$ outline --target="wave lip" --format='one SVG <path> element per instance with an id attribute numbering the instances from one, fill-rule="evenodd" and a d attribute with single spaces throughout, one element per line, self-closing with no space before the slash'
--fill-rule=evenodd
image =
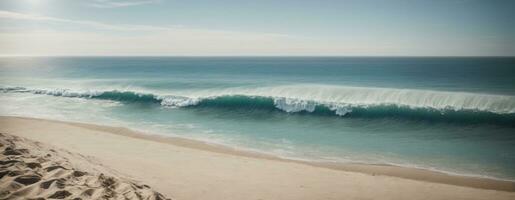
<path id="1" fill-rule="evenodd" d="M 364 88 L 327 86 L 323 87 L 317 86 L 279 86 L 274 88 L 231 89 L 206 93 L 194 93 L 183 95 L 161 95 L 131 91 L 108 90 L 104 91 L 91 90 L 77 91 L 59 88 L 53 89 L 30 89 L 22 87 L 1 87 L 0 92 L 42 94 L 56 96 L 100 99 L 136 103 L 153 103 L 168 107 L 200 107 L 229 108 L 250 108 L 264 110 L 279 110 L 289 113 L 308 113 L 318 115 L 334 115 L 348 117 L 375 118 L 386 117 L 395 117 L 430 120 L 481 122 L 489 122 L 505 124 L 515 124 L 515 97 L 511 96 L 480 94 L 397 89 Z"/>
<path id="2" fill-rule="evenodd" d="M 178 107 L 184 107 L 196 105 L 201 101 L 201 99 L 195 98 L 191 98 L 179 96 L 160 96 L 156 97 L 156 99 L 161 101 L 161 105 L 165 106 Z"/>
<path id="3" fill-rule="evenodd" d="M 291 98 L 283 98 L 279 97 L 281 98 L 273 98 L 274 100 L 274 105 L 278 108 L 284 111 L 289 112 L 297 112 L 304 111 L 311 112 L 315 111 L 317 104 L 316 102 L 303 100 Z"/>

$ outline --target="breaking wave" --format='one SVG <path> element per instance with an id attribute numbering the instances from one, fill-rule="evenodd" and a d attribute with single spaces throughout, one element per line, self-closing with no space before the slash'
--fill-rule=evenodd
<path id="1" fill-rule="evenodd" d="M 382 118 L 386 117 L 458 122 L 483 123 L 483 122 L 515 126 L 515 96 L 436 91 L 397 89 L 349 87 L 305 85 L 279 86 L 275 87 L 226 89 L 218 91 L 199 91 L 180 94 L 165 95 L 132 91 L 110 90 L 103 91 L 91 90 L 76 91 L 68 89 L 31 89 L 23 87 L 1 87 L 0 91 L 6 93 L 28 93 L 67 97 L 74 97 L 109 100 L 130 103 L 143 103 L 158 104 L 168 107 L 187 107 L 229 109 L 261 110 L 268 111 L 283 111 L 289 113 L 295 113 L 350 117 L 373 118 Z"/>

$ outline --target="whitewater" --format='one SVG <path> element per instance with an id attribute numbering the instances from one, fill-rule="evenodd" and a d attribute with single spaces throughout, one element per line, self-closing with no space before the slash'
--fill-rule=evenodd
<path id="1" fill-rule="evenodd" d="M 393 58 L 283 57 L 94 57 L 11 58 L 0 58 L 0 115 L 35 117 L 129 127 L 151 134 L 188 138 L 295 159 L 323 162 L 344 162 L 400 165 L 474 176 L 482 176 L 511 180 L 515 179 L 515 68 L 514 58 Z"/>
<path id="2" fill-rule="evenodd" d="M 43 94 L 57 96 L 95 98 L 125 101 L 140 101 L 159 102 L 162 106 L 183 107 L 197 105 L 206 100 L 212 100 L 224 97 L 235 97 L 242 96 L 249 99 L 258 98 L 271 98 L 278 109 L 288 112 L 298 112 L 302 111 L 313 112 L 317 105 L 324 105 L 335 111 L 337 115 L 346 115 L 345 110 L 354 107 L 360 107 L 365 108 L 369 107 L 386 106 L 405 107 L 413 109 L 424 108 L 444 111 L 449 110 L 458 111 L 462 110 L 479 111 L 501 114 L 510 114 L 515 113 L 515 96 L 446 92 L 403 89 L 377 88 L 343 87 L 325 85 L 296 85 L 294 86 L 285 86 L 245 89 L 228 89 L 217 91 L 205 91 L 185 92 L 174 94 L 155 94 L 138 91 L 110 90 L 106 91 L 96 90 L 72 90 L 63 88 L 45 89 L 30 89 L 22 87 L 1 87 L 0 91 L 7 92 L 28 92 L 36 94 Z"/>

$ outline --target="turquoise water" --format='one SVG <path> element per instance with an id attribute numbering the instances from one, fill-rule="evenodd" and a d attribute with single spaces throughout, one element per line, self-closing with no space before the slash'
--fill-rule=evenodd
<path id="1" fill-rule="evenodd" d="M 228 145 L 232 147 L 267 153 L 289 158 L 315 161 L 387 164 L 423 168 L 457 174 L 515 180 L 515 58 L 396 58 L 352 57 L 46 57 L 0 57 L 0 115 L 39 117 L 128 127 L 149 133 L 183 137 Z"/>

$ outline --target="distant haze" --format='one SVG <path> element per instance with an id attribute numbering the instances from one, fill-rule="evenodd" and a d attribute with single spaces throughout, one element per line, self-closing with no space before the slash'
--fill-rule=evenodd
<path id="1" fill-rule="evenodd" d="M 187 56 L 243 56 L 247 55 L 264 56 L 413 56 L 515 56 L 515 1 L 486 0 L 482 1 L 466 0 L 407 1 L 402 0 L 382 1 L 336 1 L 330 0 L 314 1 L 292 0 L 277 1 L 265 0 L 253 1 L 231 0 L 206 1 L 154 0 L 0 0 L 0 56 L 18 55 L 41 56 L 70 55 L 94 56 L 98 55 Z"/>

